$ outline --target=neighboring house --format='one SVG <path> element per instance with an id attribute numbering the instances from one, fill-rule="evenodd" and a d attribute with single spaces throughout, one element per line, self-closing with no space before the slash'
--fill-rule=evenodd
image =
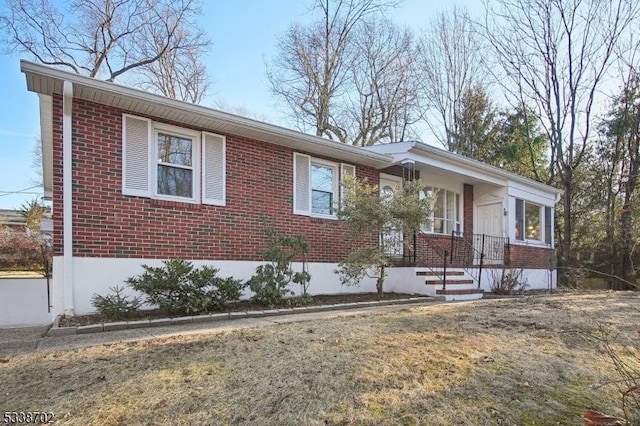
<path id="1" fill-rule="evenodd" d="M 26 221 L 21 211 L 12 209 L 0 209 L 0 226 L 4 226 L 16 230 L 24 230 L 26 226 Z"/>
<path id="2" fill-rule="evenodd" d="M 24 231 L 26 228 L 26 219 L 22 211 L 13 209 L 0 209 L 0 227 L 3 226 L 16 230 Z M 41 231 L 44 236 L 48 238 L 51 238 L 53 234 L 53 226 L 52 215 L 50 209 L 46 209 L 42 214 L 41 223 Z"/>
<path id="3" fill-rule="evenodd" d="M 261 262 L 266 226 L 291 234 L 303 234 L 310 243 L 311 293 L 375 291 L 374 280 L 365 281 L 359 289 L 342 287 L 334 271 L 349 249 L 334 209 L 340 198 L 340 180 L 348 173 L 380 185 L 383 192 L 393 191 L 408 179 L 420 179 L 437 198 L 434 216 L 409 246 L 392 245 L 389 254 L 398 266 L 390 269 L 384 288 L 389 291 L 435 294 L 446 277 L 449 297 L 478 296 L 476 288 L 489 289 L 491 269 L 506 264 L 520 268 L 533 289 L 555 286 L 553 238 L 553 216 L 559 190 L 420 143 L 403 143 L 365 148 L 354 147 L 231 114 L 23 61 L 21 65 L 29 90 L 40 96 L 45 195 L 53 200 L 54 244 L 53 313 L 91 313 L 91 296 L 142 272 L 141 264 L 157 265 L 163 259 L 179 257 L 218 267 L 223 275 L 247 279 Z M 486 244 L 482 277 L 477 276 L 483 239 Z M 447 258 L 449 270 L 446 276 L 441 270 Z"/>

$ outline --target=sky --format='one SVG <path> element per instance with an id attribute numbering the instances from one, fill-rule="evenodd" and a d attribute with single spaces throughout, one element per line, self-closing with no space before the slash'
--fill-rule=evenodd
<path id="1" fill-rule="evenodd" d="M 263 118 L 273 123 L 286 125 L 283 112 L 269 91 L 266 75 L 266 64 L 276 55 L 277 39 L 293 21 L 303 23 L 310 19 L 307 1 L 299 0 L 205 0 L 200 25 L 207 33 L 213 44 L 204 61 L 212 81 L 209 95 L 203 100 L 202 105 L 214 107 L 218 102 L 231 107 L 244 109 L 253 116 Z M 42 188 L 37 186 L 41 182 L 33 166 L 33 150 L 39 135 L 39 116 L 37 95 L 27 91 L 24 75 L 19 70 L 19 59 L 32 59 L 25 55 L 0 55 L 1 92 L 5 101 L 0 104 L 0 209 L 17 208 L 29 200 L 42 196 Z M 418 32 L 426 27 L 430 19 L 444 7 L 442 3 L 431 0 L 405 0 L 402 6 L 387 14 L 398 24 L 412 27 Z M 481 5 L 478 0 L 470 2 L 460 1 L 446 4 L 465 6 L 471 11 Z"/>

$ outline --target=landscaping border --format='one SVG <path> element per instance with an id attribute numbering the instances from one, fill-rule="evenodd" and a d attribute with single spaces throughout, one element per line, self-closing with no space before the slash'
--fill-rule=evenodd
<path id="1" fill-rule="evenodd" d="M 63 327 L 59 325 L 61 316 L 57 316 L 47 335 L 53 337 L 104 332 L 131 329 L 156 327 L 195 323 L 203 323 L 224 320 L 230 320 L 248 318 L 256 318 L 283 315 L 354 309 L 380 306 L 393 305 L 416 304 L 438 302 L 446 300 L 443 296 L 425 296 L 410 298 L 336 304 L 275 309 L 240 312 L 215 313 L 195 316 L 189 316 L 169 318 L 149 319 L 103 323 L 81 326 Z"/>

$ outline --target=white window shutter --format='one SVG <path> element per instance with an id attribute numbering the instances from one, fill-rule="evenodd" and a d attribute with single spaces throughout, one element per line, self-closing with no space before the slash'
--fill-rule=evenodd
<path id="1" fill-rule="evenodd" d="M 306 215 L 310 214 L 311 209 L 310 172 L 310 157 L 307 155 L 294 153 L 293 194 L 294 214 L 302 214 Z"/>
<path id="2" fill-rule="evenodd" d="M 345 194 L 345 189 L 343 184 L 345 176 L 349 176 L 354 177 L 356 176 L 356 167 L 353 165 L 342 163 L 341 166 L 341 178 L 340 183 L 341 181 L 340 190 L 340 200 L 341 204 L 344 198 Z"/>
<path id="3" fill-rule="evenodd" d="M 219 205 L 224 206 L 226 202 L 226 139 L 224 136 L 203 132 L 202 139 L 202 204 Z"/>
<path id="4" fill-rule="evenodd" d="M 122 160 L 123 186 L 122 191 L 124 195 L 143 196 L 148 197 L 150 194 L 149 185 L 150 187 L 150 120 L 144 118 L 125 115 L 123 115 L 123 141 Z"/>

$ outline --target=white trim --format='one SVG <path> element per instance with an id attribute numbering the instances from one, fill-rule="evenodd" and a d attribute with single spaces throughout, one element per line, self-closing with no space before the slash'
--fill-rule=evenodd
<path id="1" fill-rule="evenodd" d="M 201 145 L 200 138 L 201 133 L 199 132 L 184 128 L 159 122 L 153 122 L 152 144 L 152 148 L 148 155 L 154 168 L 151 172 L 152 198 L 161 200 L 182 202 L 196 204 L 200 204 L 200 175 L 198 167 L 201 167 L 200 160 L 200 149 Z M 158 133 L 164 133 L 173 136 L 183 137 L 192 141 L 192 163 L 191 167 L 184 167 L 169 165 L 171 167 L 181 168 L 192 171 L 192 197 L 185 197 L 162 194 L 158 194 L 157 169 L 159 164 L 168 165 L 165 163 L 159 163 L 157 159 L 158 147 Z"/>
<path id="2" fill-rule="evenodd" d="M 529 188 L 537 190 L 547 194 L 551 194 L 554 199 L 564 192 L 560 189 L 550 186 L 482 162 L 429 145 L 419 142 L 401 142 L 392 144 L 382 144 L 363 148 L 369 151 L 392 156 L 395 163 L 413 160 L 418 164 L 429 164 L 444 170 L 451 170 L 459 174 L 462 169 L 461 174 L 503 186 L 510 186 L 514 183 L 518 183 Z"/>
<path id="3" fill-rule="evenodd" d="M 149 198 L 151 194 L 149 187 L 152 181 L 152 174 L 151 170 L 153 163 L 151 160 L 151 152 L 152 148 L 151 143 L 152 125 L 152 121 L 147 118 L 124 113 L 122 116 L 122 165 L 121 163 L 122 171 L 122 194 L 129 196 L 140 196 Z M 126 184 L 127 178 L 127 169 L 126 165 L 127 163 L 126 148 L 127 142 L 126 138 L 127 128 L 127 118 L 129 118 L 147 122 L 147 151 L 148 163 L 147 190 L 145 191 L 128 188 Z"/>
<path id="4" fill-rule="evenodd" d="M 402 187 L 402 178 L 398 176 L 388 174 L 384 173 L 380 173 L 379 176 L 379 181 L 384 180 L 382 179 L 387 180 L 394 181 L 398 183 L 398 187 Z"/>
<path id="5" fill-rule="evenodd" d="M 510 196 L 509 198 L 514 200 L 513 202 L 509 201 L 509 211 L 513 211 L 513 214 L 509 214 L 509 219 L 513 218 L 512 228 L 509 232 L 510 240 L 516 245 L 537 247 L 544 248 L 553 248 L 555 243 L 554 233 L 555 233 L 554 225 L 555 209 L 554 207 L 519 197 Z M 526 236 L 525 226 L 526 218 L 526 205 L 529 204 L 539 206 L 540 222 L 540 231 L 541 239 L 537 240 L 527 239 Z M 522 209 L 522 225 L 523 239 L 518 239 L 515 234 L 516 225 L 518 220 L 516 213 L 516 204 L 518 199 L 521 200 L 523 204 Z M 546 244 L 545 207 L 551 207 L 551 224 L 550 228 L 551 238 L 551 244 Z"/>
<path id="6" fill-rule="evenodd" d="M 201 199 L 203 204 L 221 206 L 226 206 L 226 165 L 227 161 L 226 156 L 226 136 L 214 133 L 203 131 L 201 137 L 201 145 L 202 149 L 200 162 L 201 168 L 200 174 L 201 178 Z M 206 135 L 221 138 L 222 146 L 222 199 L 220 200 L 206 197 L 204 193 L 204 179 L 205 167 L 204 160 L 206 157 Z"/>
<path id="7" fill-rule="evenodd" d="M 455 212 L 454 216 L 458 218 L 453 220 L 454 228 L 459 226 L 459 231 L 454 229 L 457 233 L 464 234 L 464 191 L 460 193 L 454 190 L 448 189 L 445 187 L 439 187 L 426 184 L 421 180 L 423 184 L 423 188 L 430 188 L 435 191 L 436 190 L 444 191 L 445 198 L 443 208 L 446 216 L 447 203 L 446 194 L 447 192 L 452 193 L 456 196 L 458 203 L 455 203 Z M 437 201 L 437 197 L 434 201 L 433 209 L 431 213 L 431 230 L 423 230 L 421 226 L 420 232 L 423 234 L 436 235 L 451 235 L 451 232 L 434 232 L 435 219 L 435 204 Z M 443 218 L 436 218 L 450 223 L 451 219 Z"/>
<path id="8" fill-rule="evenodd" d="M 74 315 L 74 292 L 73 247 L 72 183 L 72 134 L 73 84 L 69 81 L 64 81 L 63 86 L 63 106 L 62 129 L 63 155 L 63 248 L 63 279 L 64 313 L 70 315 Z"/>
<path id="9" fill-rule="evenodd" d="M 337 219 L 337 211 L 339 207 L 337 198 L 339 197 L 340 169 L 338 163 L 331 161 L 311 157 L 309 165 L 309 215 L 312 217 L 328 219 Z M 332 185 L 332 204 L 331 208 L 334 213 L 329 215 L 316 213 L 313 212 L 312 197 L 313 186 L 312 185 L 311 169 L 314 164 L 320 166 L 328 167 L 332 169 L 333 180 Z"/>

